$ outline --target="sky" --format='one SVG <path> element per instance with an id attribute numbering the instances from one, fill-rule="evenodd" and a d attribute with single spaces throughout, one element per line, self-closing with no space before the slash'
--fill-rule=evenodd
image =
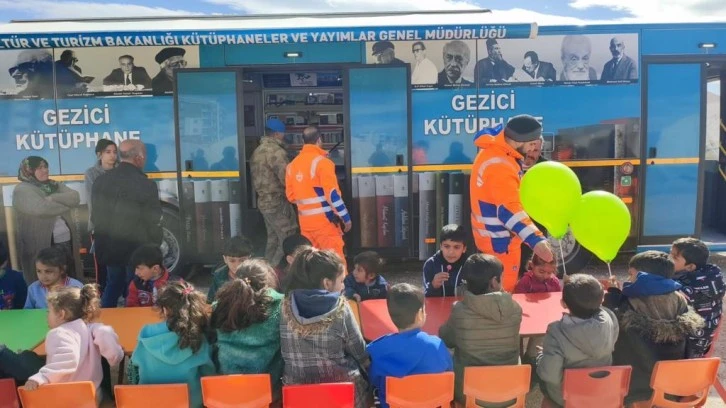
<path id="1" fill-rule="evenodd" d="M 55 19 L 72 18 L 207 15 L 220 14 L 228 15 L 298 13 L 434 10 L 489 8 L 499 22 L 535 22 L 540 25 L 612 23 L 685 22 L 726 22 L 726 0 L 548 0 L 434 0 L 248 0 L 0 0 L 0 22 L 18 19 Z M 712 84 L 708 90 L 717 92 L 718 87 Z"/>

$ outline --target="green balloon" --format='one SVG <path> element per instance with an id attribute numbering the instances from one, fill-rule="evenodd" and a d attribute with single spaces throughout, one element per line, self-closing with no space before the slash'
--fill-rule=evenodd
<path id="1" fill-rule="evenodd" d="M 571 222 L 571 229 L 576 240 L 583 246 L 595 254 L 598 258 L 607 263 L 613 260 L 630 233 L 631 223 L 631 216 L 627 207 L 620 198 L 611 193 L 603 191 L 592 191 L 583 195 L 578 209 Z"/>
<path id="2" fill-rule="evenodd" d="M 580 202 L 582 191 L 578 177 L 570 168 L 561 163 L 551 161 L 547 161 L 535 165 L 526 172 L 522 180 L 520 188 L 520 199 L 525 210 L 529 216 L 544 226 L 551 235 L 559 240 L 568 232 L 568 225 Z"/>

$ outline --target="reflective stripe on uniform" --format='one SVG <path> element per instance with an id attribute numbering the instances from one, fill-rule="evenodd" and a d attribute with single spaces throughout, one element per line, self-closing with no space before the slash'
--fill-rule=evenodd
<path id="1" fill-rule="evenodd" d="M 519 231 L 518 236 L 524 241 L 526 241 L 528 237 L 529 237 L 537 231 L 536 227 L 532 225 L 529 225 Z"/>
<path id="2" fill-rule="evenodd" d="M 509 218 L 505 224 L 505 227 L 510 230 L 514 229 L 515 224 L 523 220 L 528 217 L 526 213 L 523 211 L 521 211 L 514 214 Z"/>
<path id="3" fill-rule="evenodd" d="M 508 231 L 498 231 L 498 232 L 486 230 L 487 229 L 476 229 L 476 230 L 481 236 L 493 238 L 509 238 L 510 236 L 510 232 Z"/>
<path id="4" fill-rule="evenodd" d="M 296 200 L 296 204 L 299 205 L 307 205 L 321 203 L 326 201 L 324 197 L 315 197 L 311 198 L 307 198 L 305 199 Z"/>
<path id="5" fill-rule="evenodd" d="M 300 210 L 298 211 L 300 215 L 307 216 L 321 214 L 331 212 L 331 207 L 327 206 L 321 206 L 323 207 L 306 210 Z"/>
<path id="6" fill-rule="evenodd" d="M 507 163 L 507 161 L 500 157 L 494 157 L 488 160 L 487 160 L 480 164 L 479 168 L 477 170 L 477 186 L 480 187 L 483 185 L 483 176 L 484 172 L 488 166 L 495 164 L 502 163 Z"/>
<path id="7" fill-rule="evenodd" d="M 315 176 L 318 163 L 325 157 L 323 156 L 316 156 L 312 161 L 310 167 L 310 177 L 312 180 Z"/>

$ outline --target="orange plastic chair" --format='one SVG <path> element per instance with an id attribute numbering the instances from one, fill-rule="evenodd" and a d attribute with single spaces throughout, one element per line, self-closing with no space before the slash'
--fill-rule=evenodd
<path id="1" fill-rule="evenodd" d="M 710 388 L 717 376 L 720 359 L 714 358 L 662 361 L 656 362 L 650 384 L 654 391 L 650 400 L 633 404 L 635 408 L 653 407 L 668 408 L 702 407 L 707 400 Z M 681 397 L 681 401 L 672 401 L 665 398 L 666 394 Z"/>
<path id="2" fill-rule="evenodd" d="M 359 306 L 357 301 L 353 299 L 348 299 L 348 303 L 353 314 L 359 327 L 362 331 L 361 319 L 360 317 Z"/>
<path id="3" fill-rule="evenodd" d="M 386 401 L 391 408 L 425 408 L 448 407 L 453 399 L 454 385 L 454 372 L 444 372 L 446 373 L 412 375 L 401 378 L 391 377 L 386 377 Z"/>
<path id="4" fill-rule="evenodd" d="M 724 319 L 721 319 L 718 324 L 713 338 L 711 347 L 704 357 L 708 358 L 712 356 L 716 348 L 717 343 L 719 338 L 722 325 Z M 726 403 L 726 389 L 720 381 L 717 375 L 713 385 L 717 393 L 724 403 Z"/>
<path id="5" fill-rule="evenodd" d="M 202 393 L 204 406 L 208 408 L 229 408 L 233 407 L 240 408 L 267 408 L 272 402 L 270 374 L 252 374 L 250 375 L 229 375 L 202 377 L 201 379 Z"/>
<path id="6" fill-rule="evenodd" d="M 632 370 L 632 366 L 611 366 L 605 367 L 574 369 L 568 369 L 564 370 L 563 391 L 563 398 L 565 402 L 565 407 L 587 407 L 618 408 L 623 406 L 625 398 L 629 390 L 629 384 Z"/>
<path id="7" fill-rule="evenodd" d="M 93 383 L 89 381 L 83 382 L 75 382 L 51 384 L 42 385 L 33 391 L 27 391 L 22 387 L 18 387 L 18 392 L 22 406 L 25 408 L 45 408 L 49 407 L 60 408 L 97 408 L 95 388 Z"/>
<path id="8" fill-rule="evenodd" d="M 353 383 L 322 383 L 324 384 L 293 385 L 283 386 L 283 408 L 317 408 L 321 407 L 332 408 L 354 408 L 355 404 L 355 391 Z"/>
<path id="9" fill-rule="evenodd" d="M 187 384 L 164 384 L 162 385 L 116 385 L 114 388 L 116 404 L 116 408 L 146 408 L 150 407 L 159 408 L 188 408 L 190 404 Z"/>
<path id="10" fill-rule="evenodd" d="M 526 396 L 530 389 L 531 371 L 531 365 L 525 364 L 523 365 L 469 367 L 464 368 L 464 377 L 463 392 L 466 397 L 466 408 L 478 407 L 476 400 L 492 403 L 501 403 L 516 400 L 512 408 L 524 408 Z"/>
<path id="11" fill-rule="evenodd" d="M 0 379 L 0 408 L 18 408 L 20 407 L 14 379 L 10 378 L 6 379 Z"/>

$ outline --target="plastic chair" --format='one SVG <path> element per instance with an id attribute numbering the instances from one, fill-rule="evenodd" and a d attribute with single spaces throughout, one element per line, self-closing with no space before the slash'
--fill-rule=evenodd
<path id="1" fill-rule="evenodd" d="M 525 407 L 526 394 L 530 391 L 531 371 L 531 365 L 525 364 L 523 365 L 469 367 L 464 368 L 464 377 L 463 392 L 466 397 L 466 407 L 478 407 L 476 400 L 492 403 L 501 403 L 516 400 L 512 408 L 521 408 Z"/>
<path id="2" fill-rule="evenodd" d="M 444 372 L 446 373 L 412 375 L 401 378 L 391 377 L 386 377 L 386 401 L 391 408 L 424 408 L 449 407 L 453 399 L 454 385 L 454 372 Z"/>
<path id="3" fill-rule="evenodd" d="M 563 391 L 563 397 L 566 408 L 573 407 L 587 407 L 618 408 L 623 406 L 625 398 L 629 390 L 629 384 L 632 370 L 632 366 L 611 366 L 604 367 L 577 369 L 568 369 L 564 370 Z"/>
<path id="4" fill-rule="evenodd" d="M 97 408 L 95 389 L 94 384 L 88 380 L 83 382 L 75 382 L 51 384 L 42 385 L 33 391 L 27 391 L 22 387 L 18 387 L 18 392 L 22 406 L 25 408 L 45 408 L 49 407 L 60 408 Z"/>
<path id="5" fill-rule="evenodd" d="M 712 341 L 711 347 L 704 357 L 707 358 L 712 356 L 716 348 L 717 343 L 719 338 L 722 325 L 724 319 L 721 319 L 718 324 Z M 726 389 L 720 381 L 717 375 L 713 385 L 716 391 L 719 396 L 724 403 L 726 403 Z"/>
<path id="6" fill-rule="evenodd" d="M 205 407 L 210 408 L 259 408 L 268 407 L 272 402 L 270 374 L 252 374 L 250 375 L 229 375 L 202 377 L 201 382 L 203 401 Z"/>
<path id="7" fill-rule="evenodd" d="M 282 392 L 283 396 L 283 407 L 288 408 L 317 408 L 321 407 L 332 408 L 354 408 L 355 404 L 355 389 L 353 383 L 322 383 L 324 384 L 293 385 L 283 386 Z"/>
<path id="8" fill-rule="evenodd" d="M 650 401 L 636 402 L 632 406 L 636 408 L 652 407 L 667 408 L 701 407 L 706 403 L 710 388 L 717 376 L 720 358 L 703 358 L 699 359 L 662 361 L 657 362 L 654 368 L 650 384 L 654 391 Z M 666 399 L 666 394 L 681 397 L 681 401 L 674 401 Z"/>
<path id="9" fill-rule="evenodd" d="M 362 331 L 361 319 L 360 317 L 359 306 L 357 301 L 353 299 L 348 299 L 348 303 L 352 312 L 361 331 Z"/>
<path id="10" fill-rule="evenodd" d="M 10 378 L 6 379 L 0 379 L 0 408 L 20 408 L 16 386 L 14 379 Z"/>
<path id="11" fill-rule="evenodd" d="M 190 405 L 187 384 L 165 384 L 163 385 L 116 385 L 114 388 L 116 404 L 116 408 L 145 408 L 152 407 L 157 408 L 161 407 L 166 408 L 188 408 Z"/>

